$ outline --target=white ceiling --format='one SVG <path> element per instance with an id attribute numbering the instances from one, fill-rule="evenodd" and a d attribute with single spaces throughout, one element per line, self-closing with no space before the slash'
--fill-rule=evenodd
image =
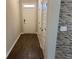
<path id="1" fill-rule="evenodd" d="M 23 3 L 36 3 L 38 1 L 36 0 L 23 0 Z"/>

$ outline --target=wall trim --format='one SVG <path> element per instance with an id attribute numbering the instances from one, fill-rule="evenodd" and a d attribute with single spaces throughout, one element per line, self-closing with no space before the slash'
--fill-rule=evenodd
<path id="1" fill-rule="evenodd" d="M 8 57 L 13 48 L 18 40 L 22 33 L 20 33 L 17 37 L 13 44 L 6 55 L 6 57 Z"/>

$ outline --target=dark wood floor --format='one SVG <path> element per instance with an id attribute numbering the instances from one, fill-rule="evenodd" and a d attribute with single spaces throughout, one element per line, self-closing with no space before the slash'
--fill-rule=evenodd
<path id="1" fill-rule="evenodd" d="M 35 34 L 22 34 L 16 44 L 11 52 L 7 58 L 8 59 L 44 59 L 43 53 L 41 48 L 40 47 L 39 41 L 37 35 Z"/>

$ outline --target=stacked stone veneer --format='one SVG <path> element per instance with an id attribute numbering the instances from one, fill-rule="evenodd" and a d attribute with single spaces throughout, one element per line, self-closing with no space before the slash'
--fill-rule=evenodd
<path id="1" fill-rule="evenodd" d="M 58 31 L 57 43 L 56 48 L 56 54 L 55 59 L 72 59 L 72 0 L 61 0 L 60 14 L 59 24 L 58 28 L 59 26 Z M 63 30 L 61 33 L 60 28 L 62 26 L 67 26 L 67 31 L 64 32 Z"/>

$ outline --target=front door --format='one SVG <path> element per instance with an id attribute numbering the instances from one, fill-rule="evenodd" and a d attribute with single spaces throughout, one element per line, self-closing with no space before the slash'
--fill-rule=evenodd
<path id="1" fill-rule="evenodd" d="M 36 8 L 34 7 L 26 7 L 24 8 L 23 9 L 23 33 L 35 33 L 36 31 Z"/>

